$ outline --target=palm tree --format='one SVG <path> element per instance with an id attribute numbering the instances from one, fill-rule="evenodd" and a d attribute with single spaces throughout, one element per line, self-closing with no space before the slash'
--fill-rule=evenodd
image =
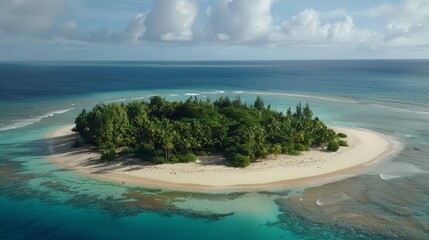
<path id="1" fill-rule="evenodd" d="M 147 125 L 145 127 L 146 133 L 148 137 L 149 143 L 154 150 L 155 147 L 155 139 L 157 131 L 156 127 L 155 126 L 152 122 L 149 121 Z"/>
<path id="2" fill-rule="evenodd" d="M 171 158 L 171 151 L 174 147 L 174 145 L 172 143 L 168 142 L 164 145 L 164 146 L 166 158 L 166 161 L 169 162 Z"/>
<path id="3" fill-rule="evenodd" d="M 299 132 L 295 135 L 295 142 L 300 143 L 302 143 L 305 139 L 305 137 L 304 132 L 301 131 Z"/>
<path id="4" fill-rule="evenodd" d="M 281 154 L 282 150 L 282 148 L 281 144 L 275 144 L 274 143 L 273 148 L 272 150 L 276 157 L 279 155 L 277 154 Z"/>

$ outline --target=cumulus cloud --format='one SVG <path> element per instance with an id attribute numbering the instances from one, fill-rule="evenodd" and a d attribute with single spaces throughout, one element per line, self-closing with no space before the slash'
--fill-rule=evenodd
<path id="1" fill-rule="evenodd" d="M 65 0 L 0 0 L 0 30 L 11 35 L 34 35 L 42 33 L 51 29 L 54 21 L 59 15 L 63 13 L 65 6 Z"/>
<path id="2" fill-rule="evenodd" d="M 272 23 L 271 8 L 275 0 L 219 0 L 214 6 L 210 6 L 207 11 L 209 19 L 208 26 L 208 31 L 212 38 L 223 41 L 229 40 L 236 41 L 254 41 L 265 37 L 272 29 Z"/>
<path id="3" fill-rule="evenodd" d="M 4 36 L 23 37 L 30 37 L 42 39 L 65 39 L 82 41 L 89 39 L 86 35 L 78 30 L 78 24 L 74 21 L 68 21 L 61 23 L 58 19 L 66 14 L 67 6 L 67 0 L 0 0 L 0 31 Z"/>
<path id="4" fill-rule="evenodd" d="M 387 26 L 388 31 L 386 35 L 386 39 L 391 45 L 396 46 L 425 47 L 429 45 L 428 41 L 429 37 L 429 1 L 423 0 L 407 0 L 403 6 L 395 9 L 398 17 L 393 19 Z"/>
<path id="5" fill-rule="evenodd" d="M 426 47 L 428 46 L 427 39 L 429 39 L 429 1 L 425 0 L 405 0 L 403 3 L 395 5 L 389 4 L 385 4 L 373 7 L 361 13 L 362 14 L 368 17 L 375 18 L 383 18 L 388 20 L 389 22 L 386 26 L 386 30 L 384 33 L 384 41 L 382 47 L 408 47 L 413 48 Z"/>
<path id="6" fill-rule="evenodd" d="M 129 22 L 126 29 L 124 33 L 124 37 L 128 40 L 135 42 L 138 41 L 143 38 L 144 34 L 145 34 L 146 30 L 145 22 L 148 14 L 146 13 L 141 13 L 136 15 L 134 19 Z"/>
<path id="7" fill-rule="evenodd" d="M 392 46 L 401 46 L 406 44 L 419 45 L 425 45 L 429 36 L 429 0 L 406 0 L 401 4 L 384 4 L 374 7 L 363 12 L 352 14 L 370 18 L 374 17 L 390 19 L 390 23 L 386 27 L 385 32 L 377 32 L 356 27 L 352 16 L 344 9 L 339 8 L 324 12 L 318 12 L 313 9 L 306 9 L 286 21 L 279 23 L 274 23 L 271 11 L 277 0 L 218 0 L 207 8 L 206 12 L 198 11 L 198 0 L 156 0 L 151 10 L 138 14 L 129 22 L 127 27 L 120 37 L 105 30 L 97 33 L 92 39 L 100 39 L 105 38 L 126 40 L 131 42 L 150 41 L 200 41 L 223 42 L 231 44 L 286 45 L 324 45 L 328 44 L 361 45 L 377 48 Z M 194 25 L 198 14 L 206 14 L 207 20 L 203 29 L 196 29 Z M 197 31 L 203 33 L 199 39 L 195 37 Z"/>
<path id="8" fill-rule="evenodd" d="M 134 40 L 139 39 L 154 41 L 184 41 L 193 39 L 193 25 L 198 13 L 198 9 L 197 0 L 156 0 L 153 9 L 147 12 L 137 15 L 136 18 L 129 22 L 126 32 L 127 36 Z"/>
<path id="9" fill-rule="evenodd" d="M 114 31 L 108 25 L 104 28 L 84 30 L 87 26 L 78 19 L 62 22 L 68 0 L 0 0 L 0 34 L 14 36 L 28 36 L 45 39 L 60 39 L 75 40 L 85 42 L 126 42 L 130 43 L 165 42 L 188 42 L 204 44 L 248 45 L 291 46 L 306 46 L 321 45 L 342 46 L 346 45 L 355 46 L 366 46 L 372 48 L 407 47 L 420 48 L 428 46 L 429 32 L 429 0 L 405 0 L 398 4 L 383 4 L 359 13 L 354 12 L 350 13 L 345 9 L 341 8 L 323 12 L 319 12 L 313 9 L 305 9 L 286 19 L 279 19 L 279 16 L 273 17 L 272 10 L 279 1 L 275 0 L 217 0 L 213 1 L 195 0 L 154 0 L 151 8 L 134 16 L 123 29 Z M 382 18 L 387 24 L 385 30 L 376 32 L 355 25 L 354 16 L 356 20 L 361 19 Z M 205 10 L 198 7 L 202 4 L 209 5 Z M 80 29 L 78 23 L 82 23 L 83 29 Z"/>
<path id="10" fill-rule="evenodd" d="M 357 29 L 354 24 L 352 17 L 348 16 L 345 9 L 336 9 L 330 12 L 324 12 L 320 14 L 312 9 L 307 9 L 292 17 L 291 21 L 284 21 L 280 24 L 274 24 L 271 10 L 276 1 L 271 0 L 219 0 L 216 5 L 209 7 L 208 12 L 209 21 L 207 31 L 212 40 L 225 41 L 235 43 L 259 44 L 276 45 L 311 45 L 337 43 L 348 44 L 359 44 L 380 39 L 380 35 L 365 29 Z M 333 22 L 322 22 L 322 18 L 324 19 L 341 18 L 343 19 Z"/>
<path id="11" fill-rule="evenodd" d="M 353 20 L 350 16 L 347 16 L 342 20 L 332 23 L 322 23 L 319 15 L 314 9 L 307 9 L 292 17 L 291 21 L 285 21 L 276 29 L 278 30 L 271 33 L 268 38 L 269 41 L 286 44 L 303 45 L 312 44 L 310 45 L 320 44 L 339 43 L 350 44 L 363 43 L 380 38 L 380 35 L 374 32 L 367 30 L 356 29 L 354 25 Z"/>

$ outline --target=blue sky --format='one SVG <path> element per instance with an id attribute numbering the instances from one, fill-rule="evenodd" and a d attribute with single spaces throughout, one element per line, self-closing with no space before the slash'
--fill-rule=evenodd
<path id="1" fill-rule="evenodd" d="M 332 0 L 326 1 L 312 0 L 119 0 L 0 0 L 0 60 L 6 61 L 11 60 L 261 60 L 306 59 L 372 59 L 429 58 L 429 0 Z"/>

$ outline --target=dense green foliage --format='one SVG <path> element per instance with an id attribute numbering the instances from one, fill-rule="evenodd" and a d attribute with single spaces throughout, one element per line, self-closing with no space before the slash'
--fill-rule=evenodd
<path id="1" fill-rule="evenodd" d="M 347 138 L 347 134 L 343 133 L 342 134 L 341 132 L 336 135 L 340 138 Z"/>
<path id="2" fill-rule="evenodd" d="M 338 141 L 339 146 L 346 147 L 348 147 L 349 146 L 347 141 L 341 139 L 339 140 Z"/>
<path id="3" fill-rule="evenodd" d="M 327 148 L 328 152 L 329 151 L 335 152 L 339 150 L 340 146 L 338 142 L 334 141 L 330 142 L 329 141 Z"/>
<path id="4" fill-rule="evenodd" d="M 170 102 L 158 96 L 150 97 L 150 102 L 139 102 L 135 101 L 127 104 L 119 104 L 97 105 L 89 112 L 84 109 L 77 117 L 75 130 L 89 143 L 95 145 L 103 154 L 103 159 L 109 160 L 114 159 L 117 149 L 121 148 L 145 161 L 151 161 L 155 163 L 174 162 L 189 162 L 197 160 L 195 155 L 221 153 L 235 166 L 244 167 L 248 165 L 253 161 L 266 157 L 270 154 L 286 154 L 297 155 L 300 151 L 309 150 L 310 146 L 324 147 L 329 143 L 338 141 L 338 135 L 317 118 L 313 118 L 313 113 L 308 104 L 303 108 L 299 102 L 294 113 L 289 108 L 285 114 L 271 110 L 270 106 L 266 107 L 259 95 L 252 106 L 242 102 L 239 96 L 234 99 L 222 97 L 212 103 L 208 98 L 205 102 L 194 97 L 182 102 Z"/>
<path id="5" fill-rule="evenodd" d="M 247 156 L 243 155 L 239 153 L 235 153 L 231 155 L 229 159 L 232 163 L 234 166 L 241 167 L 246 167 L 250 165 L 250 158 Z"/>

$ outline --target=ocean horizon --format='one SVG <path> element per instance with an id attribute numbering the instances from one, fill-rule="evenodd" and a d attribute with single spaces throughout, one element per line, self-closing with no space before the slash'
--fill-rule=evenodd
<path id="1" fill-rule="evenodd" d="M 0 62 L 0 229 L 1 239 L 187 239 L 424 239 L 429 238 L 429 168 L 427 155 L 429 150 L 429 60 L 290 60 L 286 61 L 108 61 Z M 222 96 L 240 96 L 244 102 L 252 103 L 258 95 L 273 109 L 284 112 L 289 107 L 294 108 L 298 102 L 311 104 L 314 114 L 331 127 L 361 128 L 383 133 L 402 145 L 402 150 L 369 171 L 343 180 L 317 186 L 254 192 L 197 193 L 129 186 L 90 178 L 51 164 L 47 159 L 49 147 L 44 136 L 52 130 L 73 124 L 76 116 L 83 108 L 90 109 L 97 104 L 124 103 L 135 101 L 147 101 L 154 95 L 181 101 L 191 97 L 216 99 Z"/>

